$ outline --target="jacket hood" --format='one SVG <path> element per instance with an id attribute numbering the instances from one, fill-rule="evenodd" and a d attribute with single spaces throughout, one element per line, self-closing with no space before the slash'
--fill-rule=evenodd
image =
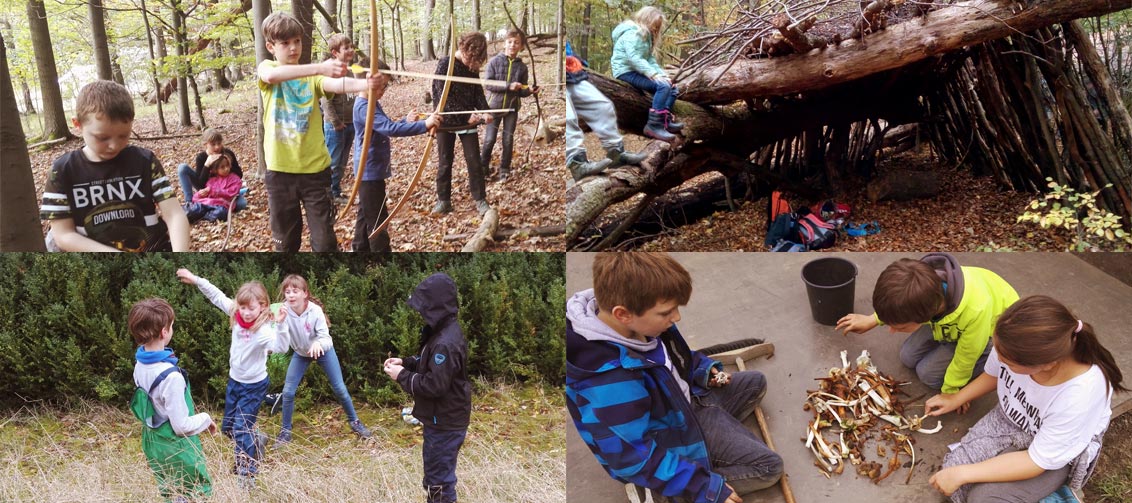
<path id="1" fill-rule="evenodd" d="M 627 20 L 620 23 L 612 32 L 612 38 L 615 44 L 620 37 L 631 32 L 631 34 L 636 35 L 640 28 L 636 23 Z"/>
<path id="2" fill-rule="evenodd" d="M 574 331 L 585 339 L 592 342 L 609 342 L 623 346 L 639 352 L 646 352 L 655 348 L 657 343 L 656 338 L 649 338 L 648 343 L 624 337 L 597 317 L 598 309 L 593 289 L 589 289 L 577 293 L 567 301 L 567 318 L 571 323 Z"/>
<path id="3" fill-rule="evenodd" d="M 427 325 L 434 328 L 440 326 L 449 319 L 455 320 L 458 311 L 457 292 L 454 280 L 445 273 L 435 273 L 420 282 L 414 290 L 407 303 L 423 317 Z"/>
<path id="4" fill-rule="evenodd" d="M 954 257 L 946 253 L 930 253 L 921 258 L 921 261 L 931 266 L 944 282 L 944 291 L 946 303 L 946 309 L 935 319 L 941 319 L 955 311 L 963 297 L 964 289 L 964 283 L 962 269 Z"/>

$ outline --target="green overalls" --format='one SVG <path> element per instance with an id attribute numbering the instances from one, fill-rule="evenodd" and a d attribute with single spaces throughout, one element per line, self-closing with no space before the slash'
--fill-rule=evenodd
<path id="1" fill-rule="evenodd" d="M 142 438 L 142 448 L 155 475 L 161 496 L 168 501 L 177 496 L 182 496 L 193 499 L 212 495 L 212 481 L 207 471 L 205 459 L 199 435 L 184 437 L 179 436 L 174 433 L 168 418 L 157 416 L 150 394 L 172 371 L 184 372 L 175 365 L 160 374 L 151 386 L 148 393 L 144 389 L 137 387 L 130 404 L 130 408 L 143 425 Z M 187 379 L 186 378 L 185 399 L 190 416 L 196 413 Z M 161 421 L 157 426 L 152 423 Z"/>

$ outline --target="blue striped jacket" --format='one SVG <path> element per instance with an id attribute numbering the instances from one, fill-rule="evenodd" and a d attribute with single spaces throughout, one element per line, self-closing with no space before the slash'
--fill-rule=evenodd
<path id="1" fill-rule="evenodd" d="M 632 349 L 610 342 L 588 340 L 574 332 L 572 324 L 567 320 L 566 396 L 568 409 L 579 433 L 603 467 L 614 479 L 658 490 L 665 496 L 690 498 L 696 503 L 713 503 L 725 501 L 730 492 L 724 485 L 723 476 L 713 472 L 701 429 L 690 404 L 673 377 L 663 364 L 651 361 Z M 691 359 L 682 374 L 693 396 L 706 395 L 711 366 L 723 366 L 698 352 L 691 351 L 674 325 L 660 337 L 679 353 Z M 670 357 L 679 360 L 670 348 Z"/>

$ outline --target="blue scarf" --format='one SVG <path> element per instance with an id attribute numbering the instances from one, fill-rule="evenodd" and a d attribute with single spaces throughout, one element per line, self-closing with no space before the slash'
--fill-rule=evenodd
<path id="1" fill-rule="evenodd" d="M 157 351 L 149 351 L 145 350 L 144 346 L 139 346 L 135 354 L 135 359 L 142 364 L 151 364 L 161 362 L 168 362 L 174 365 L 177 364 L 178 358 L 172 355 L 175 353 L 171 349 L 167 348 Z"/>

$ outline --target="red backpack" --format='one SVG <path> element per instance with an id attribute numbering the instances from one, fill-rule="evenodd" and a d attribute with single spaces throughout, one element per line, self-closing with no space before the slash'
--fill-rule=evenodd
<path id="1" fill-rule="evenodd" d="M 799 241 L 802 244 L 809 250 L 813 250 L 831 247 L 835 244 L 837 234 L 835 227 L 831 224 L 826 222 L 813 213 L 808 213 L 799 218 L 796 225 Z"/>

